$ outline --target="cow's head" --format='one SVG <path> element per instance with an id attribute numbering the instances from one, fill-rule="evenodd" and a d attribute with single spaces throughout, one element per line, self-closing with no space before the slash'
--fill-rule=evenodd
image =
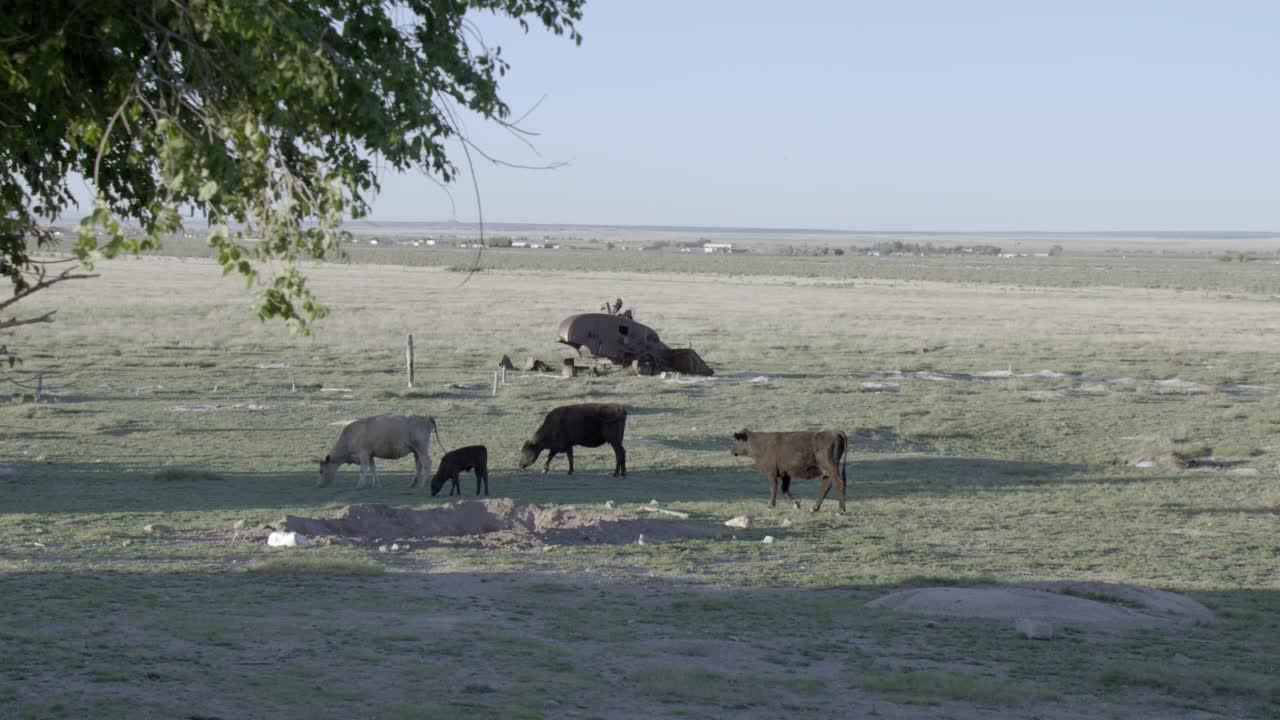
<path id="1" fill-rule="evenodd" d="M 330 455 L 327 455 L 319 461 L 319 480 L 318 487 L 325 487 L 333 483 L 339 464 L 333 461 Z"/>
<path id="2" fill-rule="evenodd" d="M 541 448 L 536 445 L 531 441 L 527 441 L 522 447 L 520 455 L 519 464 L 520 469 L 524 469 L 536 462 L 541 452 Z"/>
<path id="3" fill-rule="evenodd" d="M 750 435 L 750 431 L 744 428 L 742 431 L 734 433 L 733 436 L 735 442 L 730 454 L 736 456 L 750 456 L 749 441 Z"/>
<path id="4" fill-rule="evenodd" d="M 446 481 L 445 473 L 437 471 L 436 475 L 432 479 L 430 483 L 430 491 L 432 497 L 436 496 L 443 486 Z"/>

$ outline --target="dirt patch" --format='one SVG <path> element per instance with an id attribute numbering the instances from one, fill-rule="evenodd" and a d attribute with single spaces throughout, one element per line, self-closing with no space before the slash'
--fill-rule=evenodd
<path id="1" fill-rule="evenodd" d="M 583 511 L 572 507 L 548 507 L 505 499 L 461 501 L 423 510 L 376 504 L 348 505 L 332 518 L 309 518 L 288 515 L 275 527 L 286 532 L 297 532 L 310 537 L 332 537 L 371 542 L 400 541 L 429 541 L 433 544 L 457 544 L 511 547 L 535 547 L 553 545 L 626 544 L 638 542 L 642 535 L 646 543 L 720 536 L 720 531 L 696 523 L 633 517 L 610 511 L 600 512 Z"/>
<path id="2" fill-rule="evenodd" d="M 1216 618 L 1209 609 L 1180 594 L 1128 585 L 1062 582 L 1042 584 L 1025 588 L 994 588 L 938 587 L 901 590 L 867 603 L 868 607 L 890 609 L 914 614 L 982 618 L 1012 622 L 1022 618 L 1048 621 L 1056 624 L 1118 630 L 1176 626 L 1212 621 Z"/>

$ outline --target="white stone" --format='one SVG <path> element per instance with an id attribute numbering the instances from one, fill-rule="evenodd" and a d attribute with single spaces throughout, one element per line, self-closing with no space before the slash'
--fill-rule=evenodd
<path id="1" fill-rule="evenodd" d="M 609 500 L 604 503 L 605 508 L 612 510 L 616 508 L 616 504 L 613 500 Z"/>
<path id="2" fill-rule="evenodd" d="M 725 526 L 744 529 L 750 529 L 752 525 L 750 518 L 746 516 L 737 516 L 723 523 Z"/>
<path id="3" fill-rule="evenodd" d="M 1043 620 L 1039 620 L 1031 618 L 1020 618 L 1015 621 L 1015 629 L 1024 636 L 1030 639 L 1049 639 L 1053 637 L 1055 628 L 1051 622 Z"/>
<path id="4" fill-rule="evenodd" d="M 1142 460 L 1135 463 L 1135 467 L 1144 468 L 1153 468 L 1158 467 L 1158 463 L 1153 460 Z"/>
<path id="5" fill-rule="evenodd" d="M 148 533 L 155 534 L 170 533 L 174 531 L 173 527 L 163 524 L 156 523 L 154 524 L 148 524 L 144 526 L 143 530 Z"/>
<path id="6" fill-rule="evenodd" d="M 385 553 L 389 551 L 389 549 L 387 545 L 381 545 L 377 548 L 379 552 Z"/>
<path id="7" fill-rule="evenodd" d="M 274 531 L 268 537 L 267 542 L 268 546 L 275 547 L 305 547 L 311 545 L 307 537 L 295 532 L 290 532 Z"/>
<path id="8" fill-rule="evenodd" d="M 771 536 L 766 536 L 762 539 L 762 543 L 767 544 L 771 544 L 775 542 L 775 537 Z"/>
<path id="9" fill-rule="evenodd" d="M 640 545 L 644 545 L 646 544 L 645 539 L 643 533 L 642 533 L 638 535 L 637 544 Z"/>
<path id="10" fill-rule="evenodd" d="M 659 505 L 659 502 L 655 499 L 651 499 L 650 504 L 648 505 L 655 506 Z"/>

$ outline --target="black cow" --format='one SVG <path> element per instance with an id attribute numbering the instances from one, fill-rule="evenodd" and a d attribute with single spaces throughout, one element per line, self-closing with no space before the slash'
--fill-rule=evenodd
<path id="1" fill-rule="evenodd" d="M 473 471 L 476 479 L 476 495 L 480 494 L 482 481 L 485 495 L 489 495 L 487 465 L 487 448 L 481 444 L 454 449 L 445 454 L 441 460 L 430 486 L 432 496 L 437 495 L 446 481 L 451 481 L 450 496 L 456 493 L 462 495 L 459 482 L 459 474 L 464 471 Z"/>
<path id="2" fill-rule="evenodd" d="M 821 475 L 824 481 L 813 511 L 817 512 L 834 482 L 839 478 L 839 502 L 841 514 L 846 511 L 846 479 L 844 461 L 847 445 L 847 435 L 840 431 L 798 432 L 755 432 L 746 429 L 734 434 L 735 444 L 731 452 L 735 456 L 745 456 L 753 459 L 756 466 L 770 482 L 770 507 L 776 507 L 777 483 L 781 480 L 783 494 L 799 508 L 799 503 L 789 493 L 791 479 L 809 478 Z"/>
<path id="3" fill-rule="evenodd" d="M 626 454 L 622 443 L 627 416 L 625 408 L 618 404 L 582 404 L 557 407 L 547 414 L 542 424 L 522 448 L 518 467 L 523 469 L 534 463 L 544 449 L 549 451 L 543 473 L 548 471 L 552 460 L 557 453 L 564 452 L 569 460 L 569 474 L 573 474 L 573 447 L 577 445 L 588 447 L 598 447 L 608 442 L 615 452 L 615 468 L 613 476 L 626 475 Z"/>

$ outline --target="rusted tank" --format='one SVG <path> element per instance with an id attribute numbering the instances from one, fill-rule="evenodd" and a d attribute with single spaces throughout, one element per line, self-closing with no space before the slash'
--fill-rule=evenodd
<path id="1" fill-rule="evenodd" d="M 633 367 L 641 374 L 651 375 L 664 370 L 697 375 L 714 375 L 713 370 L 690 348 L 671 348 L 661 341 L 656 331 L 643 324 L 623 315 L 600 313 L 583 313 L 567 317 L 559 326 L 558 341 L 576 349 L 581 356 L 606 359 L 613 363 L 627 367 Z"/>

